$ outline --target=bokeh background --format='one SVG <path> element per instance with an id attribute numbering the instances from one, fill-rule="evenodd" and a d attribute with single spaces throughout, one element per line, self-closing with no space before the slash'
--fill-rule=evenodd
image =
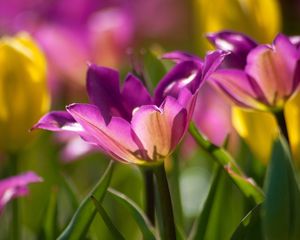
<path id="1" fill-rule="evenodd" d="M 292 36 L 300 34 L 300 1 L 294 0 L 217 0 L 213 1 L 203 0 L 155 0 L 149 1 L 137 0 L 13 0 L 0 0 L 0 37 L 9 36 L 25 31 L 31 34 L 46 56 L 47 68 L 46 80 L 51 101 L 50 108 L 54 110 L 64 109 L 65 105 L 74 102 L 87 102 L 85 90 L 85 76 L 88 62 L 119 69 L 123 76 L 134 67 L 143 69 L 150 58 L 172 50 L 186 51 L 203 57 L 206 51 L 213 48 L 205 38 L 205 33 L 223 30 L 233 30 L 245 33 L 262 43 L 270 43 L 279 31 Z M 102 175 L 109 161 L 104 155 L 88 147 L 79 139 L 73 136 L 39 131 L 35 133 L 25 133 L 35 135 L 33 140 L 25 142 L 18 147 L 18 173 L 31 169 L 43 177 L 44 182 L 30 186 L 31 194 L 21 200 L 21 215 L 23 239 L 44 239 L 44 224 L 49 206 L 55 205 L 58 222 L 55 226 L 55 231 L 58 235 L 69 221 L 78 204 Z M 274 120 L 261 113 L 248 113 L 238 109 L 234 109 L 209 86 L 205 85 L 200 93 L 196 108 L 194 119 L 198 127 L 210 140 L 219 145 L 229 136 L 228 148 L 250 176 L 252 176 L 261 184 L 263 176 L 270 153 L 272 138 L 277 130 Z M 195 147 L 188 135 L 172 158 L 166 163 L 170 181 L 179 181 L 172 190 L 174 197 L 174 206 L 183 206 L 183 213 L 178 213 L 177 221 L 184 222 L 184 229 L 190 229 L 193 220 L 200 210 L 209 188 L 213 165 L 209 156 Z M 235 227 L 247 211 L 247 205 L 239 191 L 224 174 L 222 186 L 219 186 L 212 215 L 208 227 L 207 239 L 228 239 Z M 137 167 L 128 165 L 116 164 L 111 185 L 127 195 L 143 207 L 143 198 L 144 186 L 141 173 Z M 127 211 L 107 196 L 104 200 L 104 206 L 122 233 L 129 239 L 140 239 L 141 235 L 134 221 Z M 97 215 L 90 231 L 89 239 L 112 239 L 101 218 Z M 10 203 L 0 217 L 0 239 L 9 239 L 11 218 Z M 300 132 L 299 113 L 300 97 L 296 96 L 290 106 L 292 116 L 290 131 Z M 7 147 L 0 149 L 0 179 L 10 175 L 10 167 Z M 299 137 L 293 137 L 295 159 L 300 160 Z M 263 132 L 266 141 L 262 141 L 262 121 L 271 126 Z M 29 129 L 41 116 L 37 116 L 25 129 Z M 220 218 L 220 202 L 226 205 Z M 7 141 L 5 134 L 0 133 L 1 142 Z M 220 227 L 218 232 L 211 230 L 216 224 Z M 179 177 L 173 169 L 181 169 Z M 23 119 L 19 119 L 15 124 L 22 124 Z M 149 55 L 150 50 L 154 55 Z"/>

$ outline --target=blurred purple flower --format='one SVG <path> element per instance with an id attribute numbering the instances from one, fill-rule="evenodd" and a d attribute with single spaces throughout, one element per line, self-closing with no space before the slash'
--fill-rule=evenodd
<path id="1" fill-rule="evenodd" d="M 87 75 L 87 89 L 91 104 L 72 104 L 66 107 L 67 112 L 53 112 L 44 116 L 34 127 L 54 131 L 67 131 L 76 132 L 86 141 L 96 146 L 106 154 L 119 161 L 144 165 L 156 164 L 169 156 L 181 139 L 186 131 L 193 111 L 198 90 L 205 80 L 218 66 L 224 57 L 224 52 L 216 51 L 208 55 L 203 63 L 192 61 L 185 61 L 174 66 L 159 83 L 152 98 L 140 80 L 130 74 L 126 78 L 123 88 L 120 89 L 118 72 L 109 68 L 90 65 Z"/>
<path id="2" fill-rule="evenodd" d="M 262 44 L 255 46 L 253 42 L 243 35 L 235 34 L 233 40 L 228 32 L 224 35 L 218 33 L 214 35 L 214 42 L 216 46 L 222 49 L 228 45 L 232 45 L 232 51 L 235 53 L 232 58 L 243 63 L 246 58 L 246 65 L 242 64 L 236 69 L 222 69 L 213 74 L 209 81 L 217 87 L 217 88 L 236 104 L 242 107 L 251 108 L 259 110 L 271 110 L 282 109 L 289 96 L 293 95 L 299 86 L 300 80 L 300 53 L 297 48 L 288 37 L 282 34 L 278 34 L 272 45 Z M 222 39 L 222 45 L 216 43 Z M 237 37 L 240 41 L 236 41 Z M 212 35 L 209 37 L 212 39 Z"/>
<path id="3" fill-rule="evenodd" d="M 4 179 L 0 180 L 0 215 L 5 205 L 11 200 L 18 197 L 24 196 L 28 194 L 28 187 L 27 185 L 31 183 L 41 182 L 42 178 L 36 175 L 35 173 L 31 172 L 27 172 L 20 175 L 14 176 Z"/>

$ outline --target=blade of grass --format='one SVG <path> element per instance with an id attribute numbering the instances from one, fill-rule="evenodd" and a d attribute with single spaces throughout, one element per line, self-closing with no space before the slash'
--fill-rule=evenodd
<path id="1" fill-rule="evenodd" d="M 94 196 L 91 196 L 91 200 L 92 200 L 98 212 L 102 218 L 107 227 L 110 231 L 111 233 L 114 237 L 114 239 L 119 240 L 125 240 L 125 239 L 115 226 L 108 215 L 105 210 L 99 202 Z"/>
<path id="2" fill-rule="evenodd" d="M 109 188 L 107 193 L 111 195 L 114 199 L 127 208 L 130 213 L 130 215 L 134 218 L 140 229 L 142 233 L 145 240 L 154 240 L 156 239 L 155 234 L 155 232 L 149 220 L 137 204 L 125 195 L 111 188 Z"/>
<path id="3" fill-rule="evenodd" d="M 93 204 L 90 200 L 90 196 L 93 195 L 101 202 L 106 192 L 110 182 L 112 174 L 113 166 L 113 161 L 111 161 L 108 166 L 105 172 L 99 181 L 90 193 L 86 197 L 81 203 L 79 207 L 76 211 L 67 227 L 63 232 L 58 238 L 58 240 L 72 240 L 83 239 L 87 233 L 90 226 L 96 214 L 96 210 Z"/>

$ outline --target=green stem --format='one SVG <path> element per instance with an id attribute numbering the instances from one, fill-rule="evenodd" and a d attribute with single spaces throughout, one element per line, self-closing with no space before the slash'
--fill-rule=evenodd
<path id="1" fill-rule="evenodd" d="M 183 217 L 182 204 L 180 192 L 180 185 L 179 181 L 180 177 L 180 169 L 178 155 L 176 151 L 173 155 L 173 164 L 170 179 L 171 191 L 173 198 L 174 209 L 175 207 L 176 211 L 173 213 L 175 214 L 175 218 L 177 225 L 183 228 L 184 224 L 183 221 Z"/>
<path id="2" fill-rule="evenodd" d="M 12 224 L 11 228 L 12 232 L 12 239 L 15 240 L 19 240 L 20 238 L 20 222 L 19 207 L 19 203 L 18 198 L 17 198 L 12 201 Z M 9 161 L 11 169 L 10 168 L 12 177 L 13 176 L 18 174 L 18 154 L 14 153 L 10 153 L 9 156 Z"/>
<path id="3" fill-rule="evenodd" d="M 162 219 L 163 228 L 162 239 L 165 240 L 176 240 L 176 234 L 172 204 L 169 188 L 166 173 L 164 168 L 164 164 L 161 164 L 161 165 L 154 168 L 154 173 L 156 178 L 156 182 L 158 190 L 159 199 L 160 199 Z"/>
<path id="4" fill-rule="evenodd" d="M 282 109 L 281 111 L 275 112 L 274 115 L 276 119 L 276 121 L 278 125 L 279 126 L 282 133 L 286 139 L 289 145 L 290 145 L 290 139 L 289 139 L 287 126 L 284 115 L 284 111 Z"/>
<path id="5" fill-rule="evenodd" d="M 144 173 L 145 186 L 146 204 L 146 213 L 148 218 L 154 227 L 155 223 L 155 211 L 154 204 L 155 200 L 154 185 L 153 173 L 152 169 L 146 169 L 142 172 Z"/>
<path id="6" fill-rule="evenodd" d="M 216 162 L 222 166 L 226 173 L 246 197 L 253 201 L 257 204 L 262 202 L 264 199 L 264 194 L 261 188 L 253 181 L 248 181 L 246 176 L 242 170 L 237 164 L 232 157 L 226 150 L 211 143 L 202 136 L 199 132 L 197 128 L 194 123 L 191 123 L 189 129 L 190 133 L 198 145 L 208 152 Z"/>

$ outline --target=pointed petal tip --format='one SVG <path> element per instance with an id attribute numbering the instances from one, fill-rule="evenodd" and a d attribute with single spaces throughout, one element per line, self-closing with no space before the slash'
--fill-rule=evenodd
<path id="1" fill-rule="evenodd" d="M 68 105 L 64 108 L 67 110 L 67 111 L 72 109 L 79 103 L 72 103 Z"/>

